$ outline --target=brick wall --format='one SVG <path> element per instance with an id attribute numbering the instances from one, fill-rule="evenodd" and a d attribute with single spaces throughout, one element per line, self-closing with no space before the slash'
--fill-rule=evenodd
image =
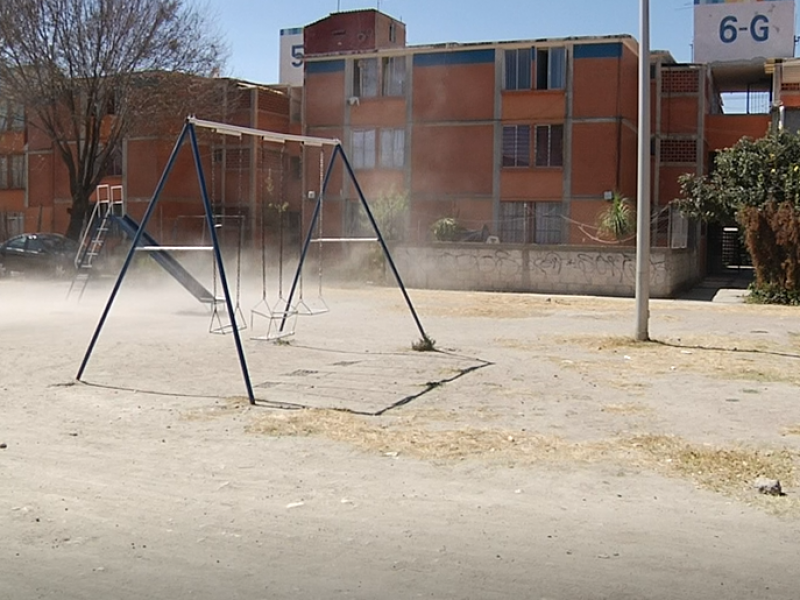
<path id="1" fill-rule="evenodd" d="M 662 71 L 662 79 L 661 86 L 663 94 L 688 94 L 697 93 L 699 89 L 699 71 L 692 69 L 671 69 L 667 68 Z"/>
<path id="2" fill-rule="evenodd" d="M 694 164 L 697 159 L 697 148 L 695 140 L 665 139 L 661 141 L 661 163 L 689 163 Z"/>

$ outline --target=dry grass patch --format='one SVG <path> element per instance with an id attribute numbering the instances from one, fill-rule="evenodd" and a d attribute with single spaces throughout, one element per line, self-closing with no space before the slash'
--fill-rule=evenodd
<path id="1" fill-rule="evenodd" d="M 676 346 L 653 341 L 639 342 L 625 336 L 609 336 L 588 335 L 554 338 L 548 342 L 554 346 L 562 348 L 569 345 L 595 350 L 594 358 L 589 358 L 584 354 L 580 362 L 576 361 L 574 366 L 585 375 L 601 379 L 612 385 L 619 383 L 630 384 L 637 377 L 666 374 L 678 370 L 728 380 L 732 379 L 759 382 L 786 383 L 800 386 L 800 360 L 792 356 L 781 356 L 765 353 L 735 351 L 738 346 L 726 344 L 720 346 L 731 350 L 723 350 Z M 562 355 L 551 359 L 563 361 L 564 355 L 562 350 Z"/>
<path id="2" fill-rule="evenodd" d="M 431 429 L 415 417 L 377 420 L 340 411 L 322 410 L 301 410 L 281 413 L 271 412 L 260 416 L 247 428 L 248 432 L 279 437 L 318 437 L 348 444 L 365 452 L 394 456 L 405 456 L 421 460 L 450 462 L 471 459 L 497 461 L 518 466 L 547 462 L 583 462 L 610 461 L 628 463 L 692 481 L 700 487 L 745 501 L 754 502 L 773 512 L 800 509 L 800 503 L 796 498 L 758 499 L 751 485 L 759 477 L 779 479 L 785 488 L 796 485 L 795 466 L 797 455 L 787 450 L 769 450 L 741 447 L 721 447 L 693 444 L 677 437 L 662 435 L 647 435 L 582 443 L 570 442 L 554 436 L 537 435 L 513 430 L 466 427 L 455 429 Z M 620 405 L 619 410 L 639 410 L 639 404 L 631 407 Z"/>
<path id="3" fill-rule="evenodd" d="M 249 398 L 243 397 L 229 397 L 216 402 L 213 406 L 200 408 L 182 413 L 182 418 L 191 421 L 202 421 L 211 420 L 235 414 L 250 407 Z"/>
<path id="4" fill-rule="evenodd" d="M 546 460 L 583 460 L 592 458 L 598 454 L 598 448 L 589 445 L 569 444 L 554 436 L 535 435 L 520 431 L 466 427 L 455 429 L 433 429 L 423 426 L 414 417 L 378 422 L 374 419 L 340 411 L 324 410 L 302 410 L 286 413 L 271 413 L 261 416 L 247 428 L 249 432 L 282 437 L 320 437 L 349 444 L 363 451 L 406 456 L 422 460 L 453 461 L 471 458 L 486 458 L 524 463 Z"/>
<path id="5" fill-rule="evenodd" d="M 691 444 L 677 437 L 661 435 L 645 435 L 632 438 L 621 443 L 622 447 L 632 450 L 655 469 L 691 479 L 704 488 L 728 495 L 739 496 L 749 491 L 752 484 L 758 477 L 777 479 L 785 486 L 796 485 L 795 472 L 796 455 L 787 450 L 766 450 L 742 447 L 724 448 L 707 445 Z"/>

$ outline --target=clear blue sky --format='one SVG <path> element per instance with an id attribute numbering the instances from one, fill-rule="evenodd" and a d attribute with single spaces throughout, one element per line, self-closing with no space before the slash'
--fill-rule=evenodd
<path id="1" fill-rule="evenodd" d="M 342 11 L 380 6 L 382 11 L 406 23 L 408 44 L 513 40 L 586 35 L 632 34 L 638 39 L 640 0 L 379 0 L 253 0 L 206 0 L 214 20 L 227 40 L 231 54 L 225 74 L 261 83 L 276 83 L 278 79 L 280 29 L 303 26 L 326 16 L 340 7 Z M 651 48 L 670 51 L 678 61 L 690 61 L 693 30 L 693 0 L 651 0 Z"/>

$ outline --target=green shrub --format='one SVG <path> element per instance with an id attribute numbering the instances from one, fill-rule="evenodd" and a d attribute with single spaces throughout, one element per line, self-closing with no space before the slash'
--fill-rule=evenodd
<path id="1" fill-rule="evenodd" d="M 434 240 L 442 242 L 450 242 L 458 240 L 465 230 L 457 221 L 455 218 L 445 217 L 438 220 L 432 225 L 431 230 Z"/>
<path id="2" fill-rule="evenodd" d="M 747 298 L 747 303 L 758 304 L 775 304 L 793 306 L 800 306 L 800 290 L 787 289 L 781 286 L 773 284 L 759 285 L 752 283 L 749 287 L 749 295 Z"/>

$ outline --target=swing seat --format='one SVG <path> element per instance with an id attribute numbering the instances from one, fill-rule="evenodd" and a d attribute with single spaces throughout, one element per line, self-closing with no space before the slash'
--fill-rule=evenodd
<path id="1" fill-rule="evenodd" d="M 303 316 L 313 316 L 329 312 L 329 307 L 321 296 L 317 300 L 322 306 L 311 306 L 303 299 L 299 300 L 295 307 L 297 314 Z"/>
<path id="2" fill-rule="evenodd" d="M 257 316 L 269 319 L 278 317 L 282 318 L 294 316 L 298 312 L 296 308 L 291 307 L 287 309 L 281 309 L 276 307 L 282 306 L 286 307 L 287 303 L 284 299 L 279 299 L 275 304 L 276 308 L 272 308 L 266 299 L 262 298 L 260 302 L 251 309 L 251 324 L 252 324 L 254 316 Z"/>
<path id="3" fill-rule="evenodd" d="M 279 299 L 275 304 L 276 308 L 273 309 L 264 297 L 256 306 L 251 309 L 251 328 L 255 331 L 255 320 L 257 316 L 266 319 L 268 323 L 267 332 L 265 336 L 255 336 L 250 339 L 258 341 L 274 341 L 286 338 L 295 334 L 295 326 L 298 313 L 296 309 L 291 307 L 287 310 L 277 308 L 279 306 L 286 306 L 287 302 L 283 299 Z M 287 330 L 287 323 L 289 326 Z"/>
<path id="4" fill-rule="evenodd" d="M 209 333 L 224 335 L 230 333 L 235 330 L 240 331 L 247 329 L 246 321 L 240 307 L 235 307 L 234 310 L 237 327 L 234 327 L 232 322 L 222 323 L 221 312 L 219 309 L 220 304 L 214 303 L 214 309 L 212 313 L 211 320 L 209 327 Z M 224 303 L 221 305 L 227 314 L 227 311 Z"/>

